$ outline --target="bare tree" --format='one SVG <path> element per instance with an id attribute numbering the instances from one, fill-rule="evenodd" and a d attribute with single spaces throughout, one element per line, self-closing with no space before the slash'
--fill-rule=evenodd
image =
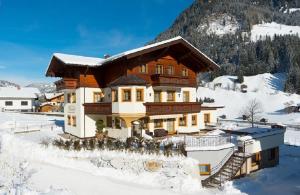
<path id="1" fill-rule="evenodd" d="M 249 101 L 249 102 L 242 112 L 243 112 L 243 115 L 247 116 L 247 120 L 250 122 L 251 122 L 253 128 L 254 126 L 254 122 L 259 120 L 259 116 L 262 111 L 263 111 L 261 103 L 256 99 L 253 99 Z"/>

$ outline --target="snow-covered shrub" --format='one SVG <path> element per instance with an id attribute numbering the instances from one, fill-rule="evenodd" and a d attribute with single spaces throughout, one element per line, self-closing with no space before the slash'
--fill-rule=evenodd
<path id="1" fill-rule="evenodd" d="M 73 148 L 78 151 L 82 150 L 81 149 L 81 147 L 80 140 L 75 140 L 73 144 Z"/>
<path id="2" fill-rule="evenodd" d="M 82 148 L 87 149 L 88 149 L 88 142 L 85 138 L 82 142 Z"/>
<path id="3" fill-rule="evenodd" d="M 64 149 L 69 150 L 70 150 L 72 144 L 72 140 L 66 140 L 64 143 Z"/>
<path id="4" fill-rule="evenodd" d="M 100 134 L 103 133 L 103 129 L 105 128 L 105 125 L 103 120 L 97 120 L 95 124 L 96 126 L 96 134 Z"/>
<path id="5" fill-rule="evenodd" d="M 169 143 L 165 145 L 164 146 L 164 155 L 168 156 L 172 156 L 173 143 Z"/>
<path id="6" fill-rule="evenodd" d="M 98 140 L 97 141 L 97 145 L 98 149 L 103 149 L 104 147 L 104 139 L 100 139 Z"/>
<path id="7" fill-rule="evenodd" d="M 43 139 L 40 144 L 46 147 L 48 147 L 50 143 L 49 139 Z"/>
<path id="8" fill-rule="evenodd" d="M 61 139 L 57 139 L 59 140 L 54 140 L 53 143 L 53 145 L 57 146 L 59 148 L 63 148 L 64 146 L 64 141 Z"/>
<path id="9" fill-rule="evenodd" d="M 91 139 L 87 142 L 89 142 L 89 148 L 90 150 L 94 150 L 96 146 L 96 142 L 95 139 Z"/>
<path id="10" fill-rule="evenodd" d="M 206 103 L 213 103 L 216 101 L 212 98 L 206 97 L 205 96 L 203 102 Z"/>

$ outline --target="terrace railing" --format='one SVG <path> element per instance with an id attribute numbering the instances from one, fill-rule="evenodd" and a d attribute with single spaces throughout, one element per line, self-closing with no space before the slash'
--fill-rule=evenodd
<path id="1" fill-rule="evenodd" d="M 209 147 L 215 147 L 220 146 L 231 143 L 231 136 L 229 135 L 221 135 L 211 136 L 207 135 L 209 136 L 185 136 L 184 143 L 185 141 L 185 147 L 188 148 L 192 148 Z"/>

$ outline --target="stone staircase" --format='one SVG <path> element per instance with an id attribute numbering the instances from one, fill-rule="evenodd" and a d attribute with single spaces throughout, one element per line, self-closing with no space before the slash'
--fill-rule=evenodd
<path id="1" fill-rule="evenodd" d="M 220 169 L 220 170 L 206 179 L 204 180 L 202 180 L 202 186 L 207 187 L 217 187 L 221 186 L 224 182 L 231 180 L 235 177 L 238 171 L 239 171 L 246 160 L 243 153 L 238 152 L 234 152 L 228 160 Z"/>

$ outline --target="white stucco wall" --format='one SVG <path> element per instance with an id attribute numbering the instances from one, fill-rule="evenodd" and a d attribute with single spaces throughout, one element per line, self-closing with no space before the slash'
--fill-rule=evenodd
<path id="1" fill-rule="evenodd" d="M 200 150 L 188 151 L 187 154 L 188 157 L 196 159 L 199 161 L 199 164 L 210 164 L 211 168 L 212 169 L 218 165 L 225 157 L 230 157 L 230 156 L 233 152 L 233 147 L 227 147 L 229 148 L 225 148 L 218 150 Z M 200 176 L 201 180 L 202 180 L 210 176 L 210 175 L 206 176 Z"/>
<path id="2" fill-rule="evenodd" d="M 19 111 L 24 110 L 30 110 L 30 111 L 34 109 L 35 108 L 34 105 L 34 99 L 19 99 L 5 98 L 1 98 L 0 101 L 0 111 L 11 110 Z M 7 101 L 12 101 L 13 103 L 13 105 L 11 106 L 6 106 L 5 103 Z M 29 104 L 24 106 L 22 105 L 21 104 L 22 100 L 23 101 L 27 101 L 28 103 Z"/>
<path id="3" fill-rule="evenodd" d="M 253 139 L 249 139 L 245 141 L 245 152 L 248 153 L 252 154 L 265 150 L 280 146 L 280 145 L 284 144 L 284 132 L 283 130 L 281 131 L 275 132 L 272 134 L 271 132 L 261 137 L 258 137 Z M 239 146 L 243 146 L 243 143 L 239 142 Z"/>

